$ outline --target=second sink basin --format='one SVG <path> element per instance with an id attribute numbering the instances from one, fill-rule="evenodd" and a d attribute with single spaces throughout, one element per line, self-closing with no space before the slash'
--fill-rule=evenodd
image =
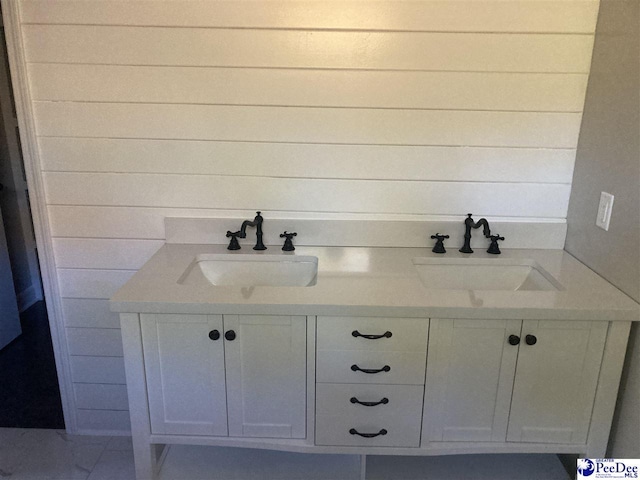
<path id="1" fill-rule="evenodd" d="M 204 280 L 212 285 L 221 286 L 240 286 L 244 287 L 259 286 L 277 286 L 281 287 L 302 286 L 311 286 L 316 284 L 318 261 L 317 257 L 311 256 L 297 256 L 241 254 L 201 254 L 196 257 L 189 267 L 177 282 L 181 284 L 193 284 Z"/>
<path id="2" fill-rule="evenodd" d="M 413 263 L 424 286 L 431 289 L 470 290 L 535 291 L 547 291 L 562 290 L 563 288 L 554 278 L 534 261 L 529 259 L 473 259 L 457 258 L 445 259 L 425 257 L 413 259 Z"/>

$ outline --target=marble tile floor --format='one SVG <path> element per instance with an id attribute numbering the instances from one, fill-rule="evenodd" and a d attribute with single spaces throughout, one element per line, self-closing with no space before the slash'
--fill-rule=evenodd
<path id="1" fill-rule="evenodd" d="M 131 439 L 127 437 L 87 436 L 69 435 L 59 430 L 1 428 L 0 433 L 0 480 L 135 480 Z M 306 455 L 274 451 L 194 446 L 172 446 L 166 458 L 159 480 L 359 480 L 360 457 L 349 455 Z M 367 480 L 569 480 L 567 475 L 556 455 L 465 455 L 438 457 L 367 457 Z"/>

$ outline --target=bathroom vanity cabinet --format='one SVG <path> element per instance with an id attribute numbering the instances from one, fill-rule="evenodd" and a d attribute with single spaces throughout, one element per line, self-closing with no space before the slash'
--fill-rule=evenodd
<path id="1" fill-rule="evenodd" d="M 317 259 L 317 281 L 310 287 L 216 285 L 199 275 L 183 281 L 199 261 L 230 258 L 255 266 L 265 254 L 229 254 L 224 245 L 166 244 L 111 298 L 111 308 L 120 314 L 137 480 L 154 480 L 166 445 L 179 444 L 259 448 L 304 453 L 360 454 L 364 466 L 368 455 L 431 455 L 501 453 L 571 453 L 593 458 L 605 456 L 631 322 L 640 319 L 638 305 L 563 251 L 533 250 L 504 250 L 499 259 L 477 252 L 471 260 L 458 252 L 447 253 L 448 266 L 441 268 L 442 259 L 426 249 L 404 248 L 297 247 L 295 252 L 269 254 L 282 263 L 311 258 Z M 424 280 L 425 274 L 460 278 L 459 265 L 470 265 L 478 271 L 497 265 L 500 272 L 544 274 L 548 289 L 518 281 L 518 291 L 492 280 L 512 277 L 496 275 L 485 285 L 485 275 L 476 275 L 482 289 L 470 290 Z"/>
<path id="2" fill-rule="evenodd" d="M 154 446 L 176 443 L 241 446 L 302 452 L 413 455 L 486 452 L 538 452 L 604 454 L 621 364 L 610 350 L 624 347 L 629 323 L 597 321 L 394 318 L 384 317 L 160 314 L 121 314 L 138 480 L 152 479 L 160 458 Z"/>

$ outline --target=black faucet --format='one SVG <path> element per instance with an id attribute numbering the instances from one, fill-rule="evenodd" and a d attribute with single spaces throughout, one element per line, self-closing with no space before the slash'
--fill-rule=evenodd
<path id="1" fill-rule="evenodd" d="M 246 238 L 246 227 L 256 227 L 256 234 L 257 240 L 256 245 L 252 248 L 255 250 L 266 250 L 267 248 L 263 243 L 263 233 L 262 228 L 263 218 L 260 211 L 257 211 L 255 217 L 253 221 L 246 220 L 242 224 L 239 236 L 241 238 Z"/>
<path id="2" fill-rule="evenodd" d="M 484 218 L 482 218 L 476 222 L 472 219 L 472 215 L 470 212 L 464 222 L 465 228 L 464 241 L 464 245 L 459 251 L 463 253 L 474 253 L 470 246 L 471 236 L 471 228 L 476 229 L 483 225 L 483 232 L 485 237 L 488 238 L 490 237 L 490 229 L 488 221 Z"/>
<path id="3" fill-rule="evenodd" d="M 227 231 L 226 237 L 232 237 L 228 247 L 229 250 L 238 250 L 241 248 L 236 238 L 246 238 L 246 228 L 249 226 L 253 227 L 253 226 L 257 227 L 256 232 L 257 240 L 256 245 L 252 248 L 255 250 L 266 250 L 267 248 L 263 243 L 262 236 L 263 238 L 262 224 L 264 219 L 263 218 L 260 211 L 258 211 L 256 216 L 253 221 L 246 220 L 242 223 L 241 230 L 235 232 Z"/>

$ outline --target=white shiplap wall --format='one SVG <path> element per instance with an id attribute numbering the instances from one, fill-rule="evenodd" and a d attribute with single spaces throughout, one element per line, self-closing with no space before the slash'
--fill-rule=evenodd
<path id="1" fill-rule="evenodd" d="M 117 317 L 109 312 L 107 300 L 162 244 L 164 216 L 248 216 L 261 208 L 267 217 L 376 216 L 383 219 L 475 213 L 494 219 L 565 219 L 598 10 L 598 0 L 251 1 L 101 1 L 21 0 L 21 17 L 32 100 L 64 311 L 79 428 L 83 430 L 128 430 L 126 391 Z"/>

